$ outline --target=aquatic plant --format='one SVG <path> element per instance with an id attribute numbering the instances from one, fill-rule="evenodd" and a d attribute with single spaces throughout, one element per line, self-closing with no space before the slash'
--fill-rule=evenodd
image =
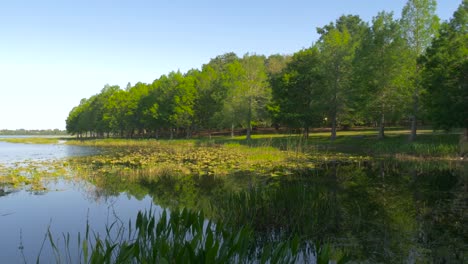
<path id="1" fill-rule="evenodd" d="M 206 220 L 202 212 L 193 212 L 186 210 L 167 212 L 165 209 L 159 217 L 155 216 L 151 208 L 149 211 L 139 212 L 133 225 L 130 220 L 127 226 L 117 221 L 106 227 L 106 234 L 102 237 L 98 234 L 93 233 L 88 222 L 83 238 L 79 233 L 77 240 L 79 247 L 79 258 L 76 262 L 83 263 L 230 263 L 294 263 L 300 258 L 299 242 L 297 238 L 281 242 L 271 243 L 261 248 L 256 248 L 252 242 L 252 232 L 248 226 L 235 229 L 229 228 L 221 223 L 216 223 Z M 64 235 L 65 252 L 61 251 L 57 240 L 55 240 L 49 229 L 47 236 L 50 246 L 54 252 L 57 263 L 75 261 L 71 259 L 70 234 Z M 38 254 L 37 263 L 41 262 L 41 253 Z"/>
<path id="2" fill-rule="evenodd" d="M 10 189 L 25 189 L 32 192 L 38 192 L 47 191 L 47 181 L 54 180 L 59 178 L 64 179 L 71 177 L 70 171 L 68 167 L 68 163 L 60 160 L 50 160 L 48 161 L 30 161 L 18 162 L 13 164 L 0 166 L 0 187 L 7 187 Z"/>

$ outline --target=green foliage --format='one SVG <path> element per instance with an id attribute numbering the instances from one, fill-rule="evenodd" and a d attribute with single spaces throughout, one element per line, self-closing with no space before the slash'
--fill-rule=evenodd
<path id="1" fill-rule="evenodd" d="M 336 129 L 340 122 L 353 123 L 350 106 L 350 101 L 352 97 L 351 83 L 352 71 L 352 63 L 357 48 L 361 42 L 362 38 L 367 26 L 358 16 L 342 16 L 334 23 L 317 30 L 321 37 L 317 44 L 321 54 L 321 60 L 323 69 L 325 73 L 324 78 L 325 82 L 324 89 L 325 98 L 324 102 L 328 107 L 327 111 L 332 126 L 331 137 L 332 140 L 336 138 Z"/>
<path id="2" fill-rule="evenodd" d="M 373 18 L 373 24 L 366 33 L 354 59 L 354 74 L 353 79 L 355 108 L 365 116 L 368 122 L 378 120 L 380 129 L 379 137 L 383 138 L 386 118 L 395 121 L 401 119 L 404 110 L 399 106 L 406 101 L 409 101 L 410 95 L 407 91 L 406 86 L 406 76 L 408 61 L 408 54 L 406 46 L 401 36 L 401 30 L 398 23 L 393 18 L 393 14 L 382 12 Z"/>
<path id="3" fill-rule="evenodd" d="M 78 244 L 80 248 L 80 257 L 79 262 L 88 263 L 231 263 L 294 263 L 298 258 L 298 240 L 293 240 L 269 244 L 262 248 L 253 248 L 251 230 L 247 227 L 236 229 L 229 228 L 220 223 L 215 223 L 206 220 L 202 212 L 195 213 L 185 209 L 184 210 L 167 212 L 165 209 L 160 216 L 155 216 L 153 211 L 139 212 L 133 226 L 129 221 L 128 228 L 117 221 L 106 227 L 106 233 L 103 238 L 98 235 L 90 236 L 89 223 L 82 241 L 78 234 Z M 48 235 L 48 241 L 55 253 L 57 262 L 65 261 L 54 240 L 49 230 Z M 71 249 L 67 246 L 66 251 Z"/>
<path id="4" fill-rule="evenodd" d="M 451 20 L 442 24 L 439 36 L 434 41 L 420 61 L 423 68 L 423 83 L 426 88 L 427 92 L 424 96 L 425 102 L 429 110 L 429 116 L 434 123 L 436 127 L 442 128 L 448 130 L 455 127 L 461 127 L 468 128 L 468 106 L 467 108 L 468 97 L 468 1 L 463 1 Z"/>
<path id="5" fill-rule="evenodd" d="M 416 139 L 417 124 L 418 116 L 420 113 L 420 99 L 421 95 L 424 91 L 424 88 L 421 84 L 421 71 L 417 64 L 417 58 L 422 55 L 430 44 L 432 39 L 438 34 L 439 18 L 435 15 L 436 5 L 436 0 L 408 0 L 402 12 L 402 16 L 400 21 L 403 36 L 409 48 L 410 52 L 406 57 L 410 58 L 408 66 L 409 70 L 407 76 L 408 82 L 406 83 L 408 91 L 412 94 L 412 102 L 407 107 L 407 111 L 411 119 L 411 129 L 410 140 L 412 141 Z"/>
<path id="6" fill-rule="evenodd" d="M 310 127 L 316 127 L 321 125 L 324 115 L 324 110 L 323 99 L 321 96 L 324 79 L 319 56 L 319 52 L 317 48 L 305 49 L 294 54 L 291 61 L 283 71 L 281 75 L 277 75 L 272 81 L 274 104 L 277 108 L 270 108 L 274 113 L 275 121 L 293 127 L 301 127 L 306 129 Z"/>
<path id="7" fill-rule="evenodd" d="M 315 44 L 292 55 L 271 55 L 267 58 L 261 55 L 246 54 L 241 58 L 231 52 L 213 58 L 199 70 L 193 69 L 186 73 L 174 72 L 161 76 L 150 84 L 138 83 L 133 86 L 128 84 L 126 89 L 106 85 L 99 94 L 81 100 L 80 104 L 71 110 L 66 121 L 67 132 L 81 138 L 89 136 L 102 138 L 106 136 L 160 138 L 191 137 L 193 132 L 212 136 L 213 129 L 230 130 L 233 137 L 235 128 L 244 128 L 249 141 L 254 127 L 267 127 L 274 121 L 289 128 L 304 128 L 305 138 L 309 135 L 309 127 L 331 126 L 331 140 L 336 139 L 339 127 L 346 129 L 355 125 L 369 125 L 379 123 L 381 139 L 386 125 L 399 125 L 411 118 L 412 125 L 411 140 L 416 138 L 416 123 L 421 113 L 426 113 L 437 127 L 447 128 L 466 125 L 466 106 L 466 45 L 466 12 L 461 8 L 450 23 L 445 23 L 441 30 L 440 35 L 430 48 L 431 40 L 438 35 L 439 20 L 435 14 L 436 0 L 407 0 L 400 21 L 395 21 L 392 14 L 383 12 L 376 15 L 370 26 L 355 15 L 343 15 L 335 21 L 316 30 L 320 36 Z M 424 105 L 430 110 L 421 109 L 420 98 L 428 87 Z M 417 60 L 420 55 L 424 57 L 418 65 Z"/>
<path id="8" fill-rule="evenodd" d="M 439 25 L 439 18 L 435 15 L 436 5 L 437 5 L 436 0 L 408 0 L 402 11 L 401 25 L 403 29 L 402 33 L 410 48 L 412 49 L 415 56 L 421 55 L 431 43 L 432 39 L 436 36 Z"/>

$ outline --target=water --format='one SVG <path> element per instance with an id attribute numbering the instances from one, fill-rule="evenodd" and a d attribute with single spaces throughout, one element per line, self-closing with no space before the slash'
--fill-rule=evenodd
<path id="1" fill-rule="evenodd" d="M 19 162 L 23 162 L 27 160 L 32 161 L 41 161 L 62 159 L 66 157 L 89 155 L 96 153 L 98 150 L 89 147 L 73 146 L 62 144 L 25 144 L 4 142 L 0 141 L 0 164 L 11 164 Z M 5 135 L 0 137 L 6 137 Z"/>
<path id="2" fill-rule="evenodd" d="M 184 207 L 195 210 L 203 209 L 208 216 L 236 225 L 252 224 L 259 241 L 286 236 L 295 233 L 313 242 L 328 243 L 337 251 L 343 251 L 356 261 L 392 263 L 414 262 L 461 263 L 468 256 L 467 205 L 468 176 L 466 163 L 446 162 L 405 162 L 389 160 L 375 160 L 357 163 L 345 163 L 335 162 L 323 164 L 300 175 L 269 178 L 246 174 L 239 174 L 222 177 L 208 176 L 159 177 L 150 182 L 130 181 L 111 175 L 94 178 L 92 183 L 84 180 L 54 180 L 48 183 L 49 191 L 36 193 L 24 190 L 0 192 L 0 263 L 23 263 L 23 253 L 28 263 L 34 262 L 39 253 L 44 236 L 49 226 L 54 237 L 63 240 L 61 234 L 69 232 L 74 242 L 78 232 L 84 233 L 87 220 L 95 232 L 104 233 L 106 224 L 112 223 L 115 214 L 124 223 L 136 216 L 137 211 L 152 208 L 158 213 L 164 208 L 174 209 Z M 40 161 L 96 153 L 94 149 L 59 145 L 34 145 L 0 143 L 0 164 L 35 160 Z M 245 201 L 246 206 L 239 206 L 240 200 L 230 200 L 232 193 L 245 189 L 249 195 L 258 199 Z M 50 246 L 46 246 L 41 253 L 41 258 L 45 264 L 54 260 Z M 77 244 L 72 241 L 72 261 L 77 259 Z"/>
<path id="3" fill-rule="evenodd" d="M 0 224 L 1 228 L 0 247 L 0 263 L 23 263 L 23 254 L 28 263 L 34 263 L 39 253 L 45 235 L 49 227 L 54 238 L 59 239 L 58 246 L 63 249 L 64 247 L 62 234 L 70 233 L 72 238 L 70 246 L 73 261 L 78 259 L 77 240 L 78 231 L 85 235 L 85 227 L 88 220 L 94 231 L 102 236 L 106 234 L 105 229 L 106 224 L 110 225 L 115 220 L 114 214 L 126 223 L 137 214 L 138 210 L 143 210 L 152 207 L 152 201 L 150 197 L 146 196 L 139 200 L 122 194 L 113 197 L 101 198 L 92 194 L 97 191 L 95 187 L 67 182 L 59 182 L 50 186 L 52 190 L 42 195 L 38 195 L 23 191 L 16 192 L 0 198 Z M 43 263 L 50 263 L 55 258 L 48 242 L 40 254 Z M 159 212 L 159 207 L 153 206 L 156 212 Z M 23 247 L 23 252 L 19 248 Z"/>

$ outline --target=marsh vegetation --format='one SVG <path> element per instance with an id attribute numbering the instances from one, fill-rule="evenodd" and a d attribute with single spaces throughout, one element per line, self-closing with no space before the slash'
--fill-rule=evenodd
<path id="1" fill-rule="evenodd" d="M 128 84 L 126 88 L 107 85 L 98 93 L 82 100 L 70 112 L 66 121 L 66 131 L 77 138 L 0 137 L 0 224 L 3 228 L 0 240 L 0 262 L 115 263 L 330 263 L 463 263 L 468 259 L 467 212 L 468 176 L 466 159 L 468 136 L 466 97 L 468 1 L 464 0 L 449 21 L 438 23 L 435 0 L 408 0 L 398 20 L 391 13 L 381 11 L 369 23 L 354 15 L 343 15 L 335 21 L 317 29 L 318 39 L 312 46 L 290 55 L 222 54 L 196 69 L 183 73 L 179 71 L 160 76 L 151 83 Z"/>
<path id="2" fill-rule="evenodd" d="M 333 144 L 326 140 L 326 135 L 311 134 L 308 139 L 290 135 L 254 135 L 249 142 L 242 138 L 218 137 L 195 140 L 69 140 L 66 145 L 100 149 L 92 155 L 70 157 L 53 161 L 33 161 L 13 163 L 0 166 L 2 195 L 13 198 L 26 194 L 40 194 L 44 197 L 78 191 L 86 200 L 78 209 L 84 214 L 95 202 L 118 212 L 107 213 L 106 222 L 95 218 L 74 222 L 81 236 L 68 230 L 55 230 L 52 222 L 48 234 L 46 225 L 41 230 L 47 234 L 46 243 L 40 254 L 39 260 L 56 258 L 71 262 L 88 260 L 133 262 L 145 259 L 172 259 L 179 254 L 195 261 L 237 259 L 253 262 L 265 260 L 294 261 L 321 259 L 385 262 L 399 263 L 406 260 L 443 262 L 458 262 L 466 256 L 466 238 L 463 231 L 466 191 L 466 166 L 463 161 L 457 161 L 457 135 L 428 133 L 419 137 L 418 147 L 405 145 L 406 138 L 397 132 L 383 141 L 377 141 L 375 135 L 363 131 L 356 139 L 356 132 L 339 133 Z M 127 199 L 139 205 L 124 213 L 115 206 Z M 28 260 L 35 260 L 40 248 L 31 246 L 24 249 Z M 173 240 L 158 240 L 158 234 L 180 232 Z M 223 251 L 222 247 L 236 248 L 232 251 Z M 57 205 L 48 203 L 49 211 Z M 194 240 L 179 240 L 188 236 Z M 41 241 L 41 233 L 34 239 Z"/>

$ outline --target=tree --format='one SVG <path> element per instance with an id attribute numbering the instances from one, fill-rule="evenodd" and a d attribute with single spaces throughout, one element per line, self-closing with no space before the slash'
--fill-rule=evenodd
<path id="1" fill-rule="evenodd" d="M 312 47 L 295 53 L 286 68 L 271 81 L 274 103 L 273 112 L 275 120 L 292 127 L 299 127 L 304 129 L 304 137 L 308 137 L 310 127 L 321 123 L 324 116 L 323 112 L 325 107 L 322 101 L 321 94 L 323 91 L 323 71 L 321 70 L 320 55 L 317 47 Z"/>
<path id="2" fill-rule="evenodd" d="M 379 138 L 384 138 L 384 133 L 385 117 L 390 114 L 396 115 L 400 110 L 399 105 L 406 100 L 407 96 L 404 89 L 406 67 L 408 64 L 405 60 L 407 51 L 406 46 L 401 36 L 399 24 L 393 18 L 393 13 L 380 12 L 377 16 L 373 18 L 372 24 L 364 38 L 356 54 L 354 62 L 354 87 L 360 91 L 356 94 L 361 97 L 356 102 L 360 104 L 360 108 L 366 115 L 378 121 L 379 125 Z"/>
<path id="3" fill-rule="evenodd" d="M 421 85 L 420 70 L 417 64 L 417 58 L 422 55 L 431 42 L 433 38 L 437 33 L 439 22 L 439 18 L 435 15 L 436 5 L 436 0 L 409 0 L 403 9 L 401 23 L 403 36 L 404 36 L 411 51 L 413 69 L 409 73 L 410 79 L 412 80 L 408 85 L 412 92 L 411 128 L 410 140 L 412 141 L 416 139 L 417 127 L 417 121 L 419 109 L 419 99 L 423 89 Z"/>
<path id="4" fill-rule="evenodd" d="M 322 36 L 317 44 L 321 53 L 324 72 L 326 81 L 324 85 L 327 96 L 326 102 L 329 106 L 328 110 L 332 128 L 331 133 L 331 139 L 335 140 L 339 118 L 346 118 L 351 111 L 349 101 L 351 93 L 352 62 L 355 54 L 356 48 L 359 44 L 366 29 L 367 25 L 357 16 L 341 16 L 334 24 L 332 23 L 322 28 L 318 28 L 317 31 Z"/>
<path id="5" fill-rule="evenodd" d="M 242 60 L 232 62 L 228 66 L 228 70 L 224 77 L 224 81 L 229 88 L 223 109 L 223 119 L 231 123 L 231 131 L 233 131 L 234 124 L 238 122 L 242 123 L 246 128 L 246 139 L 250 141 L 251 137 L 252 123 L 254 120 L 258 121 L 265 120 L 266 116 L 266 107 L 271 98 L 271 89 L 269 85 L 265 65 L 265 58 L 261 56 L 245 54 Z"/>
<path id="6" fill-rule="evenodd" d="M 266 72 L 267 70 L 268 76 L 271 78 L 273 76 L 281 74 L 284 69 L 285 69 L 292 58 L 292 56 L 288 55 L 273 54 L 268 57 L 265 62 Z"/>
<path id="7" fill-rule="evenodd" d="M 110 98 L 116 91 L 120 90 L 119 86 L 111 86 L 107 84 L 96 97 L 96 98 L 92 103 L 92 107 L 96 121 L 95 122 L 95 130 L 98 136 L 104 136 L 106 132 L 108 137 L 111 130 L 110 124 L 108 119 L 105 119 L 106 113 L 108 114 L 105 107 Z"/>
<path id="8" fill-rule="evenodd" d="M 454 127 L 464 127 L 464 141 L 468 141 L 468 1 L 464 0 L 454 14 L 453 18 L 448 22 L 443 23 L 441 27 L 439 36 L 433 40 L 432 45 L 427 49 L 426 54 L 420 59 L 420 65 L 422 68 L 422 76 L 423 84 L 427 92 L 423 98 L 426 105 L 429 111 L 429 116 L 436 128 L 450 129 Z"/>
<path id="9" fill-rule="evenodd" d="M 112 94 L 109 98 L 105 105 L 106 111 L 104 116 L 104 120 L 109 123 L 111 129 L 113 133 L 118 133 L 122 137 L 124 136 L 125 132 L 127 132 L 130 125 L 132 113 L 132 107 L 128 92 L 124 90 L 119 89 Z"/>
<path id="10" fill-rule="evenodd" d="M 149 85 L 139 82 L 134 86 L 128 85 L 127 90 L 129 98 L 128 112 L 129 110 L 128 122 L 129 128 L 128 126 L 130 137 L 134 137 L 135 131 L 137 131 L 141 134 L 145 130 L 144 127 L 145 126 L 143 114 L 144 104 L 142 99 L 149 94 Z"/>

